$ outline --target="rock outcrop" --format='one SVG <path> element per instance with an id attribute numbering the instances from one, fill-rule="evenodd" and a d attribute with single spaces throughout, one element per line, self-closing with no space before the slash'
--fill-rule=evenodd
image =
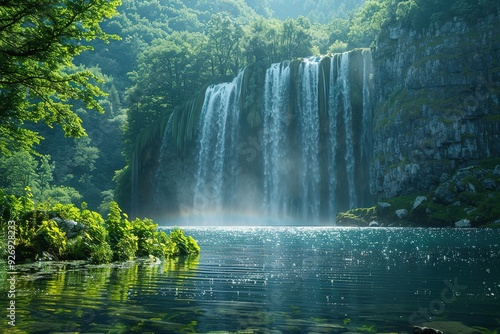
<path id="1" fill-rule="evenodd" d="M 371 167 L 370 188 L 372 193 L 381 198 L 388 198 L 408 194 L 425 193 L 437 186 L 443 173 L 451 173 L 456 169 L 477 164 L 479 160 L 500 157 L 500 34 L 500 16 L 497 12 L 472 26 L 458 19 L 420 31 L 393 26 L 381 33 L 373 55 L 375 94 L 377 100 L 374 117 L 373 146 L 373 161 Z M 436 197 L 446 202 L 451 199 L 443 188 Z"/>
<path id="2" fill-rule="evenodd" d="M 431 328 L 425 327 L 414 326 L 413 329 L 413 334 L 443 334 L 443 332 L 439 330 Z"/>
<path id="3" fill-rule="evenodd" d="M 453 175 L 445 174 L 441 175 L 440 182 L 433 190 L 426 193 L 427 196 L 413 194 L 388 198 L 386 202 L 379 202 L 375 207 L 362 209 L 358 208 L 337 215 L 337 224 L 351 226 L 370 226 L 370 222 L 374 220 L 387 226 L 422 226 L 466 228 L 484 226 L 498 228 L 500 213 L 500 175 L 494 173 L 500 169 L 500 164 L 493 168 L 485 168 L 474 166 L 458 169 Z"/>

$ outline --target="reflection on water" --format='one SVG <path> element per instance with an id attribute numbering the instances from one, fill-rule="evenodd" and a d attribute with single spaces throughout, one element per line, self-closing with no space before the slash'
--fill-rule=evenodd
<path id="1" fill-rule="evenodd" d="M 312 228 L 299 227 L 205 228 L 185 228 L 186 232 L 198 240 L 203 253 L 197 257 L 156 262 L 148 260 L 104 266 L 90 266 L 80 262 L 65 263 L 40 263 L 29 266 L 17 265 L 16 302 L 16 325 L 14 333 L 88 332 L 99 333 L 206 333 L 217 331 L 256 333 L 369 333 L 409 333 L 413 324 L 430 323 L 454 333 L 479 333 L 500 328 L 499 294 L 500 290 L 500 233 L 494 230 Z M 6 301 L 8 284 L 2 269 L 0 288 Z M 5 319 L 0 325 L 0 329 L 8 327 Z"/>

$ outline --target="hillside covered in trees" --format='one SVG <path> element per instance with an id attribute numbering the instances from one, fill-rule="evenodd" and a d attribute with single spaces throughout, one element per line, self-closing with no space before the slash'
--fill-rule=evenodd
<path id="1" fill-rule="evenodd" d="M 35 202 L 72 203 L 78 205 L 85 201 L 91 209 L 106 213 L 112 200 L 117 200 L 127 212 L 130 207 L 130 167 L 133 163 L 133 155 L 171 113 L 208 85 L 234 78 L 240 69 L 251 64 L 264 64 L 376 45 L 379 32 L 396 21 L 405 26 L 421 29 L 457 16 L 473 22 L 499 6 L 495 0 L 368 0 L 364 1 L 200 0 L 162 0 L 82 1 L 66 0 L 61 2 L 24 0 L 15 4 L 5 0 L 1 5 L 0 48 L 0 172 L 0 186 L 8 194 L 23 195 L 26 187 L 31 189 Z"/>

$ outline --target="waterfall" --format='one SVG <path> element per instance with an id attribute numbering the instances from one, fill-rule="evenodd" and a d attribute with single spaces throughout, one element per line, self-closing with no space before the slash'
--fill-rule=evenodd
<path id="1" fill-rule="evenodd" d="M 333 55 L 331 59 L 331 66 L 329 80 L 328 109 L 328 175 L 330 176 L 328 179 L 328 216 L 333 218 L 337 210 L 336 200 L 338 179 L 337 168 L 338 136 L 337 114 L 340 105 L 338 96 L 341 91 L 338 81 L 338 68 L 337 64 L 338 60 L 338 55 Z"/>
<path id="2" fill-rule="evenodd" d="M 339 79 L 341 82 L 342 98 L 344 114 L 345 144 L 346 150 L 345 157 L 349 196 L 349 208 L 353 208 L 357 202 L 357 197 L 354 179 L 355 179 L 355 163 L 353 137 L 354 137 L 352 121 L 352 112 L 350 92 L 349 73 L 349 53 L 346 52 L 340 55 L 340 64 Z"/>
<path id="3" fill-rule="evenodd" d="M 287 207 L 288 191 L 286 177 L 290 168 L 287 158 L 288 152 L 288 144 L 286 132 L 288 112 L 289 105 L 288 101 L 290 81 L 290 62 L 272 64 L 266 73 L 264 92 L 263 129 L 264 200 L 264 205 L 267 212 L 272 216 L 287 215 Z"/>
<path id="4" fill-rule="evenodd" d="M 319 219 L 320 207 L 320 188 L 319 145 L 319 125 L 318 102 L 318 94 L 319 58 L 313 58 L 302 61 L 299 68 L 299 81 L 297 93 L 297 100 L 299 124 L 299 133 L 301 140 L 301 161 L 299 162 L 301 167 L 300 177 L 302 201 L 302 217 L 305 219 L 309 217 L 315 220 Z"/>
<path id="5" fill-rule="evenodd" d="M 368 49 L 362 51 L 363 61 L 363 129 L 361 142 L 363 146 L 361 161 L 362 166 L 367 166 L 371 163 L 373 146 L 372 145 L 372 125 L 373 115 L 371 91 L 372 56 L 370 50 Z M 368 173 L 365 173 L 363 182 L 369 183 L 369 177 Z M 358 205 L 365 205 L 368 201 L 364 195 L 363 202 Z"/>
<path id="6" fill-rule="evenodd" d="M 205 93 L 205 99 L 202 107 L 199 124 L 199 132 L 196 179 L 193 208 L 198 211 L 210 210 L 220 213 L 231 197 L 230 193 L 231 183 L 236 161 L 236 150 L 238 138 L 238 124 L 240 108 L 240 99 L 241 87 L 244 69 L 232 82 L 209 86 Z"/>
<path id="7" fill-rule="evenodd" d="M 319 57 L 276 63 L 267 68 L 249 69 L 240 72 L 232 82 L 209 86 L 201 97 L 188 107 L 189 115 L 200 115 L 189 156 L 176 156 L 170 139 L 172 132 L 165 131 L 156 181 L 156 203 L 157 207 L 178 206 L 177 212 L 203 215 L 207 212 L 218 214 L 246 212 L 262 214 L 272 218 L 300 218 L 304 222 L 333 221 L 337 213 L 354 207 L 370 205 L 368 168 L 371 158 L 371 130 L 373 113 L 371 99 L 371 55 L 369 50 L 358 50 L 321 58 Z M 176 126 L 183 126 L 179 120 Z"/>
<path id="8" fill-rule="evenodd" d="M 350 59 L 352 52 L 331 55 L 330 86 L 328 108 L 328 173 L 329 177 L 328 184 L 328 211 L 331 218 L 340 210 L 345 210 L 365 204 L 367 196 L 366 184 L 368 183 L 368 176 L 367 167 L 371 158 L 371 121 L 372 117 L 370 92 L 371 54 L 368 50 L 363 50 L 360 58 L 356 59 L 357 63 L 352 64 Z M 352 73 L 353 69 L 361 71 L 361 82 L 355 85 L 350 81 L 357 76 Z M 353 101 L 353 96 L 361 96 L 361 101 Z M 351 91 L 358 88 L 356 95 Z"/>
<path id="9" fill-rule="evenodd" d="M 291 88 L 290 63 L 286 62 L 273 64 L 266 72 L 264 96 L 263 125 L 264 204 L 267 213 L 273 216 L 284 216 L 297 213 L 301 215 L 303 219 L 310 218 L 317 220 L 320 215 L 321 196 L 320 191 L 321 174 L 320 170 L 319 141 L 320 134 L 319 127 L 318 84 L 320 58 L 310 58 L 300 62 L 298 70 L 298 77 L 295 88 L 296 96 L 292 102 L 296 107 L 297 123 L 297 132 L 295 136 L 288 128 Z M 293 174 L 298 176 L 300 196 L 293 194 L 292 185 L 295 181 L 289 179 Z"/>

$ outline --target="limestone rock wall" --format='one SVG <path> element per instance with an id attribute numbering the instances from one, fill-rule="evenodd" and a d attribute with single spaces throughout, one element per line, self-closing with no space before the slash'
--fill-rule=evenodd
<path id="1" fill-rule="evenodd" d="M 497 13 L 474 25 L 456 20 L 420 32 L 396 26 L 389 27 L 381 34 L 373 54 L 375 101 L 373 141 L 373 159 L 370 170 L 370 190 L 374 195 L 385 198 L 430 190 L 438 184 L 441 176 L 458 168 L 469 166 L 483 159 L 500 158 L 500 17 Z"/>

